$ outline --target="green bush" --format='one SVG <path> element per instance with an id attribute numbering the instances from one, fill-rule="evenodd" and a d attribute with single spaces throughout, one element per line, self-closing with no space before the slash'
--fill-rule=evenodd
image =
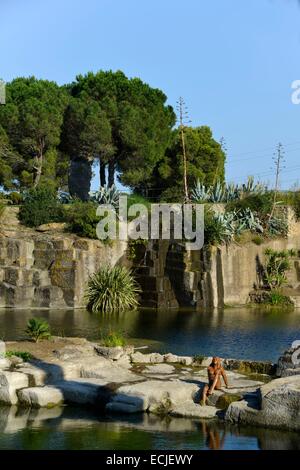
<path id="1" fill-rule="evenodd" d="M 64 213 L 63 208 L 58 201 L 55 192 L 46 188 L 39 188 L 30 190 L 24 194 L 24 204 L 20 207 L 19 218 L 24 225 L 31 227 L 36 227 L 40 225 L 52 222 L 58 222 L 64 220 Z"/>
<path id="2" fill-rule="evenodd" d="M 299 220 L 300 218 L 300 191 L 296 191 L 298 192 L 293 193 L 292 206 L 294 210 L 297 220 Z"/>
<path id="3" fill-rule="evenodd" d="M 230 238 L 230 234 L 225 224 L 223 223 L 221 218 L 216 218 L 215 213 L 211 210 L 205 206 L 204 230 L 204 241 L 205 245 L 219 245 L 228 242 Z"/>
<path id="4" fill-rule="evenodd" d="M 15 191 L 14 191 L 10 193 L 9 193 L 7 197 L 8 200 L 14 205 L 18 205 L 22 204 L 23 200 L 23 198 L 22 194 Z"/>
<path id="5" fill-rule="evenodd" d="M 273 193 L 271 191 L 260 194 L 253 194 L 246 197 L 242 199 L 229 202 L 226 206 L 226 211 L 229 212 L 236 210 L 244 210 L 248 208 L 253 212 L 257 213 L 260 218 L 265 217 L 271 213 L 273 201 Z"/>
<path id="6" fill-rule="evenodd" d="M 85 295 L 88 310 L 95 312 L 106 312 L 121 311 L 138 307 L 138 294 L 141 290 L 129 270 L 125 267 L 117 266 L 111 267 L 105 266 L 96 273 L 91 276 L 89 280 Z"/>
<path id="7" fill-rule="evenodd" d="M 146 206 L 148 208 L 150 208 L 150 201 L 144 197 L 136 193 L 132 193 L 130 194 L 121 194 L 122 196 L 126 195 L 127 197 L 127 205 L 128 209 L 134 204 L 142 204 Z"/>
<path id="8" fill-rule="evenodd" d="M 263 244 L 264 242 L 264 238 L 262 236 L 258 235 L 257 236 L 253 236 L 251 240 L 255 245 L 259 246 Z"/>
<path id="9" fill-rule="evenodd" d="M 33 357 L 31 353 L 24 351 L 6 351 L 5 355 L 8 359 L 9 358 L 13 356 L 19 357 L 24 360 L 22 361 L 28 362 Z"/>
<path id="10" fill-rule="evenodd" d="M 34 318 L 29 319 L 27 325 L 26 332 L 30 338 L 37 342 L 40 340 L 45 339 L 49 339 L 51 336 L 50 327 L 47 321 L 41 318 L 40 318 L 32 317 Z"/>
<path id="11" fill-rule="evenodd" d="M 5 207 L 5 205 L 0 202 L 0 221 L 4 213 Z"/>
<path id="12" fill-rule="evenodd" d="M 101 336 L 101 344 L 106 347 L 122 347 L 126 345 L 127 341 L 123 333 L 119 331 L 111 331 Z"/>
<path id="13" fill-rule="evenodd" d="M 266 260 L 264 270 L 265 279 L 270 289 L 276 290 L 286 284 L 287 280 L 286 272 L 290 269 L 290 258 L 296 254 L 294 250 L 289 250 L 277 251 L 269 248 L 265 250 Z"/>
<path id="14" fill-rule="evenodd" d="M 278 290 L 274 289 L 267 293 L 264 303 L 274 306 L 293 306 L 293 303 L 291 299 L 287 296 L 283 294 Z"/>
<path id="15" fill-rule="evenodd" d="M 65 211 L 65 217 L 68 224 L 68 229 L 69 231 L 78 235 L 84 237 L 95 239 L 97 238 L 96 231 L 97 224 L 99 221 L 99 216 L 96 215 L 96 211 L 98 206 L 95 202 L 87 202 L 77 201 L 67 207 Z"/>

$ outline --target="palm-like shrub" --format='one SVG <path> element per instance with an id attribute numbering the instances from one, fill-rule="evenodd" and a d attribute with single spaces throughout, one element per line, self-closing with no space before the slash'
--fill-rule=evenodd
<path id="1" fill-rule="evenodd" d="M 136 308 L 138 305 L 138 295 L 141 289 L 134 279 L 131 273 L 127 268 L 119 266 L 109 267 L 110 266 L 105 266 L 96 273 L 91 276 L 89 280 L 85 295 L 88 310 L 95 312 L 99 312 L 110 313 L 114 311 L 123 311 L 132 308 Z"/>
<path id="2" fill-rule="evenodd" d="M 40 318 L 32 317 L 34 318 L 29 319 L 27 325 L 26 332 L 30 338 L 37 342 L 40 340 L 45 339 L 49 339 L 51 336 L 50 327 L 47 321 L 41 318 Z"/>
<path id="3" fill-rule="evenodd" d="M 265 279 L 270 289 L 276 289 L 280 288 L 287 283 L 287 277 L 286 272 L 291 268 L 290 262 L 290 258 L 296 255 L 295 250 L 289 250 L 277 251 L 269 248 L 265 250 L 266 261 L 265 266 Z"/>

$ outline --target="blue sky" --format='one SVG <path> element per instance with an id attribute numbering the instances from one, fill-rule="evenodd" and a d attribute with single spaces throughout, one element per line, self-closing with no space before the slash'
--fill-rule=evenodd
<path id="1" fill-rule="evenodd" d="M 273 181 L 272 155 L 279 140 L 285 145 L 286 163 L 281 178 L 282 187 L 287 188 L 300 179 L 300 107 L 291 103 L 291 83 L 300 77 L 300 7 L 297 0 L 188 0 L 184 1 L 174 0 L 0 0 L 0 77 L 7 81 L 17 76 L 34 76 L 54 80 L 61 84 L 72 81 L 77 74 L 102 69 L 123 70 L 129 77 L 138 76 L 151 85 L 163 89 L 173 107 L 181 94 L 185 99 L 193 125 L 210 125 L 217 140 L 224 136 L 228 152 L 226 179 L 239 181 L 251 174 L 264 181 Z"/>

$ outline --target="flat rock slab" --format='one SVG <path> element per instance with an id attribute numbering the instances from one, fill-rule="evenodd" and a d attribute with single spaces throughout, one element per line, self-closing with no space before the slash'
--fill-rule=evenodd
<path id="1" fill-rule="evenodd" d="M 149 374 L 172 374 L 175 370 L 175 369 L 172 365 L 166 364 L 157 364 L 155 365 L 147 366 L 143 372 Z"/>
<path id="2" fill-rule="evenodd" d="M 159 363 L 163 363 L 164 361 L 164 356 L 158 353 L 154 353 L 144 354 L 138 351 L 131 354 L 131 359 L 132 363 L 136 364 L 137 363 L 153 363 L 151 364 Z"/>
<path id="3" fill-rule="evenodd" d="M 57 382 L 54 386 L 62 392 L 65 403 L 71 403 L 87 405 L 93 405 L 100 406 L 105 405 L 109 398 L 113 390 L 110 386 L 110 382 L 106 380 L 102 379 L 88 378 L 79 378 L 77 379 Z"/>
<path id="4" fill-rule="evenodd" d="M 213 406 L 202 406 L 191 401 L 187 401 L 173 407 L 172 411 L 170 413 L 171 416 L 175 416 L 189 418 L 200 418 L 211 419 L 217 416 L 218 409 Z"/>
<path id="5" fill-rule="evenodd" d="M 17 370 L 28 376 L 29 382 L 29 386 L 32 387 L 36 387 L 45 385 L 48 377 L 48 375 L 46 371 L 33 365 L 28 364 L 17 368 L 19 369 Z"/>
<path id="6" fill-rule="evenodd" d="M 27 388 L 29 384 L 28 376 L 19 372 L 0 371 L 0 403 L 10 404 L 12 405 L 17 404 L 18 400 L 17 391 L 23 388 Z"/>
<path id="7" fill-rule="evenodd" d="M 58 388 L 51 386 L 46 386 L 44 387 L 34 387 L 23 389 L 18 392 L 19 401 L 24 405 L 37 408 L 49 408 L 63 404 L 64 398 L 62 391 Z"/>
<path id="8" fill-rule="evenodd" d="M 148 410 L 151 412 L 156 412 L 158 408 L 163 407 L 168 411 L 167 408 L 171 409 L 174 405 L 188 400 L 192 400 L 198 390 L 197 385 L 183 382 L 178 380 L 168 381 L 149 380 L 140 383 L 121 386 L 109 402 L 118 403 L 125 403 L 139 407 L 142 412 Z M 107 408 L 111 408 L 110 404 Z M 114 409 L 117 405 L 113 405 Z"/>
<path id="9" fill-rule="evenodd" d="M 110 363 L 107 367 L 92 366 L 82 366 L 80 374 L 82 378 L 97 378 L 105 380 L 108 383 L 123 383 L 140 381 L 144 380 L 144 378 L 123 367 Z"/>
<path id="10" fill-rule="evenodd" d="M 7 369 L 9 369 L 11 365 L 11 361 L 7 358 L 5 358 L 0 356 L 0 370 Z"/>

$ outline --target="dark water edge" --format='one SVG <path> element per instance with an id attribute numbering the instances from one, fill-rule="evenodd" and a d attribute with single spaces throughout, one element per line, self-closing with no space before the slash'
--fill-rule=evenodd
<path id="1" fill-rule="evenodd" d="M 290 312 L 278 309 L 273 310 L 262 308 L 247 308 L 229 308 L 222 310 L 196 312 L 192 310 L 177 310 L 159 311 L 143 309 L 110 315 L 93 315 L 83 309 L 69 310 L 30 310 L 0 309 L 0 338 L 6 340 L 23 339 L 27 320 L 33 316 L 39 316 L 47 319 L 51 326 L 53 334 L 65 336 L 79 336 L 94 340 L 98 340 L 103 332 L 110 330 L 118 330 L 124 332 L 130 341 L 139 345 L 148 345 L 149 349 L 163 353 L 170 352 L 183 355 L 216 355 L 233 358 L 276 361 L 281 353 L 295 340 L 300 338 L 300 308 Z"/>
<path id="2" fill-rule="evenodd" d="M 93 410 L 85 410 L 73 407 L 34 410 L 18 409 L 14 407 L 0 407 L 0 450 L 7 450 L 11 449 L 20 450 L 66 450 L 173 450 L 206 450 L 213 449 L 236 450 L 300 450 L 300 441 L 297 433 L 279 431 L 261 428 L 243 427 L 228 425 L 223 422 L 163 417 L 145 414 L 140 414 L 128 417 L 117 416 L 113 417 L 102 416 Z"/>

